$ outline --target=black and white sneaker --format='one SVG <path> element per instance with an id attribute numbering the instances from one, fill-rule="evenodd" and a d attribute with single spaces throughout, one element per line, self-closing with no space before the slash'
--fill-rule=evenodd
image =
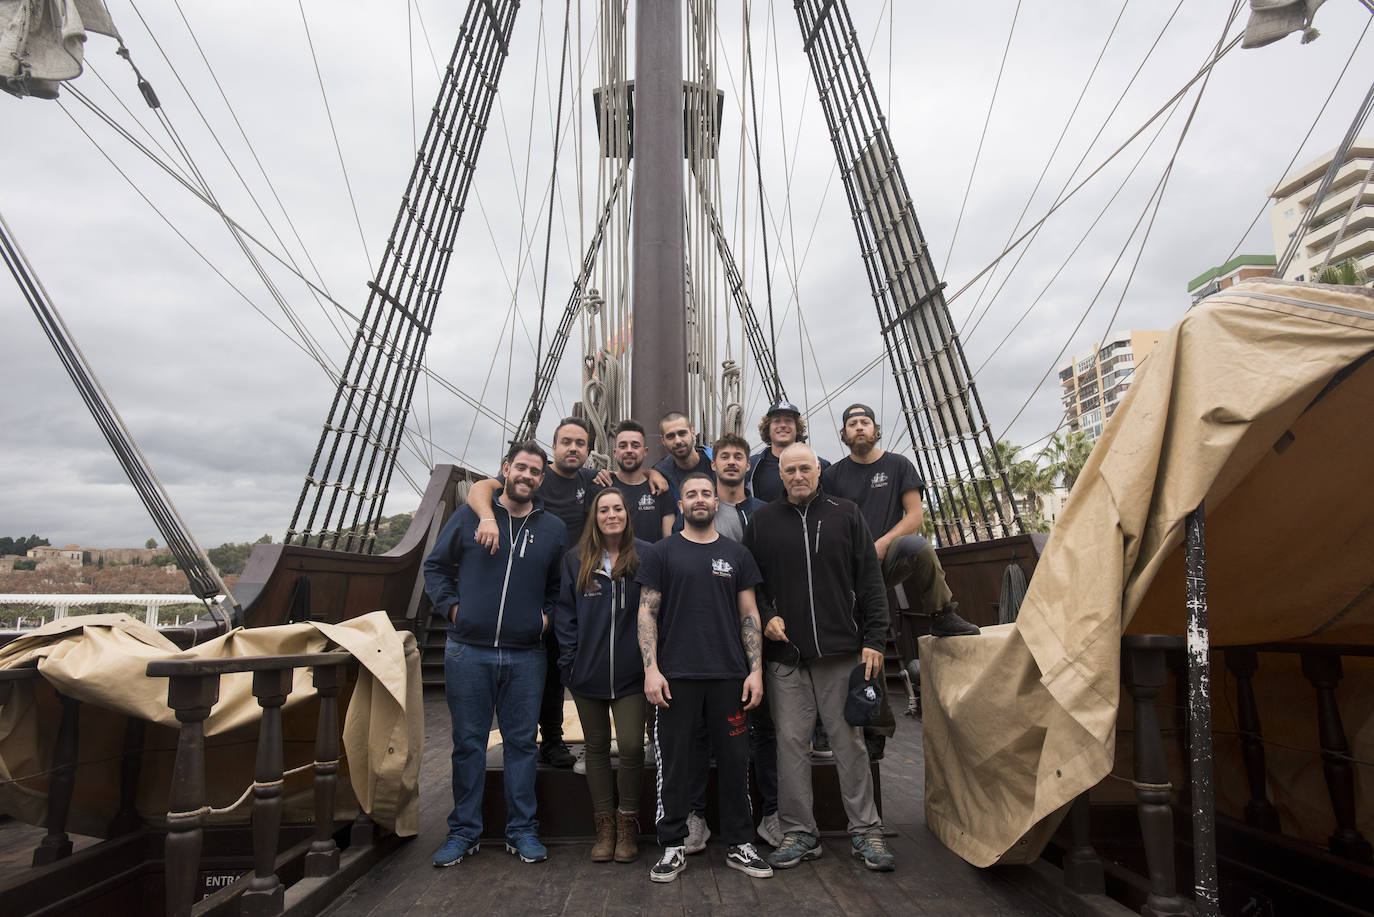
<path id="1" fill-rule="evenodd" d="M 665 847 L 661 858 L 651 869 L 651 881 L 662 883 L 672 882 L 685 868 L 686 863 L 683 845 Z"/>
<path id="2" fill-rule="evenodd" d="M 756 878 L 765 878 L 772 877 L 773 873 L 772 867 L 758 855 L 753 845 L 748 843 L 729 847 L 726 856 L 726 864 L 730 867 Z"/>

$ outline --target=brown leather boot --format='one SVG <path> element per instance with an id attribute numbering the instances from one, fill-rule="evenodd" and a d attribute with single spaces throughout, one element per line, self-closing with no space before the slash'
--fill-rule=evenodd
<path id="1" fill-rule="evenodd" d="M 615 861 L 619 863 L 631 863 L 637 860 L 639 850 L 638 846 L 639 822 L 636 814 L 617 811 L 615 816 L 616 824 L 616 840 L 614 856 Z"/>
<path id="2" fill-rule="evenodd" d="M 594 812 L 594 820 L 596 835 L 596 839 L 591 851 L 590 857 L 593 862 L 608 862 L 612 860 L 616 844 L 616 829 L 614 815 L 609 811 Z"/>

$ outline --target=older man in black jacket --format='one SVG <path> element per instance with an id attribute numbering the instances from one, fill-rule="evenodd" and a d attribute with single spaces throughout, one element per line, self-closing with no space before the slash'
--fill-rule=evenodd
<path id="1" fill-rule="evenodd" d="M 768 859 L 775 868 L 788 868 L 822 855 L 814 814 L 808 740 L 818 713 L 831 739 L 854 855 L 872 870 L 891 870 L 895 863 L 886 845 L 875 803 L 868 756 L 860 729 L 845 722 L 844 709 L 851 671 L 862 662 L 867 677 L 881 676 L 888 615 L 885 590 L 871 532 L 855 504 L 819 491 L 819 461 L 811 447 L 796 443 L 778 457 L 785 496 L 756 511 L 742 542 L 752 553 L 763 576 L 761 612 L 765 620 L 765 678 L 777 732 L 780 821 L 785 834 L 782 844 Z"/>

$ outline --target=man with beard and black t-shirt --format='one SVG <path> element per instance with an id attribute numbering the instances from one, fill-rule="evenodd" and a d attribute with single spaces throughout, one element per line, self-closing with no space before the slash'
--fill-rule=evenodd
<path id="1" fill-rule="evenodd" d="M 666 491 L 655 492 L 648 474 L 642 467 L 647 452 L 643 425 L 633 420 L 624 420 L 617 427 L 613 454 L 615 467 L 612 483 L 622 491 L 636 538 L 653 543 L 668 535 L 671 530 L 676 511 L 673 499 Z"/>
<path id="2" fill-rule="evenodd" d="M 574 416 L 562 419 L 554 434 L 553 458 L 540 489 L 540 499 L 546 512 L 562 520 L 567 530 L 567 544 L 575 546 L 580 538 L 592 497 L 602 488 L 594 480 L 596 472 L 585 467 L 590 447 L 590 430 L 587 422 Z M 539 719 L 540 735 L 540 760 L 558 768 L 572 768 L 577 762 L 563 741 L 563 717 L 564 689 L 557 663 L 560 654 L 554 632 L 551 628 L 544 636 L 547 659 L 547 668 L 544 693 Z M 499 479 L 478 481 L 471 486 L 466 503 L 481 519 L 476 532 L 476 542 L 495 553 L 498 543 L 498 528 L 490 510 L 491 502 L 504 483 Z"/>
<path id="3" fill-rule="evenodd" d="M 714 519 L 718 507 L 713 480 L 702 472 L 689 472 L 680 482 L 680 508 L 686 523 L 683 531 L 665 538 L 643 555 L 636 579 L 641 585 L 638 621 L 646 697 L 655 707 L 655 742 L 658 772 L 657 834 L 665 852 L 650 872 L 653 882 L 672 882 L 685 867 L 685 844 L 691 790 L 694 735 L 704 721 L 717 764 L 722 838 L 728 846 L 726 864 L 753 877 L 770 877 L 773 869 L 759 857 L 751 842 L 754 833 L 748 786 L 747 712 L 762 698 L 762 645 L 754 589 L 760 580 L 757 566 L 747 549 L 715 532 Z"/>
<path id="4" fill-rule="evenodd" d="M 882 433 L 871 407 L 855 403 L 843 411 L 842 442 L 849 447 L 850 455 L 821 472 L 821 485 L 825 492 L 857 503 L 875 538 L 875 547 L 887 586 L 906 583 L 920 612 L 931 616 L 931 635 L 939 637 L 978 635 L 979 628 L 960 617 L 933 546 L 917 532 L 923 520 L 922 498 L 925 485 L 909 458 L 877 448 Z"/>

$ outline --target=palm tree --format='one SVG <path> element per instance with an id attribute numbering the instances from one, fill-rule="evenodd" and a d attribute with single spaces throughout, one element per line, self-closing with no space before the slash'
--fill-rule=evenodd
<path id="1" fill-rule="evenodd" d="M 1092 450 L 1094 444 L 1081 430 L 1062 435 L 1055 433 L 1048 448 L 1054 459 L 1050 467 L 1052 471 L 1052 478 L 1059 477 L 1066 490 L 1071 490 L 1079 476 Z"/>
<path id="2" fill-rule="evenodd" d="M 1354 257 L 1349 257 L 1340 262 L 1327 265 L 1320 273 L 1317 280 L 1322 283 L 1339 285 L 1364 286 L 1368 281 L 1368 277 L 1365 271 Z"/>

